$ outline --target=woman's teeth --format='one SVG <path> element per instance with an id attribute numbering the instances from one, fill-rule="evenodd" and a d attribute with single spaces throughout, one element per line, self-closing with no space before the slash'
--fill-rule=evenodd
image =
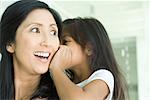
<path id="1" fill-rule="evenodd" d="M 45 52 L 35 52 L 34 55 L 40 57 L 44 58 L 48 58 L 50 54 L 51 53 Z"/>

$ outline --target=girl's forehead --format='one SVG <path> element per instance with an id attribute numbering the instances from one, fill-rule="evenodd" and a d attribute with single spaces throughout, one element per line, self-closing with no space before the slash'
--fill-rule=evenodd
<path id="1" fill-rule="evenodd" d="M 63 32 L 62 37 L 71 37 L 71 35 L 67 32 Z"/>

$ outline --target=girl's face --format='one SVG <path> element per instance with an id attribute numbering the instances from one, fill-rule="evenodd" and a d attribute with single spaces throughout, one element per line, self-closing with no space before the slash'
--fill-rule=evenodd
<path id="1" fill-rule="evenodd" d="M 20 72 L 27 72 L 33 74 L 42 74 L 48 71 L 49 64 L 54 54 L 58 49 L 59 45 L 58 30 L 56 23 L 52 15 L 48 10 L 44 9 L 36 9 L 31 12 L 18 28 L 16 32 L 16 38 L 15 42 L 7 46 L 7 50 L 11 53 L 13 54 L 14 69 Z"/>
<path id="2" fill-rule="evenodd" d="M 67 46 L 70 47 L 70 48 L 72 52 L 72 61 L 71 68 L 83 68 L 85 65 L 87 68 L 88 65 L 87 60 L 88 62 L 87 57 L 87 55 L 84 49 L 81 48 L 83 47 L 79 46 L 81 45 L 77 43 L 73 38 L 68 35 L 65 35 L 63 39 L 62 40 L 62 44 Z"/>

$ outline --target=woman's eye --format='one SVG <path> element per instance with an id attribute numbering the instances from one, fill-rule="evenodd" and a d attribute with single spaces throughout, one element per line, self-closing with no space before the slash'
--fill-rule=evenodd
<path id="1" fill-rule="evenodd" d="M 57 35 L 56 30 L 55 32 L 54 30 L 49 33 L 52 35 Z"/>
<path id="2" fill-rule="evenodd" d="M 35 33 L 40 33 L 40 32 L 39 28 L 32 28 L 31 31 Z"/>

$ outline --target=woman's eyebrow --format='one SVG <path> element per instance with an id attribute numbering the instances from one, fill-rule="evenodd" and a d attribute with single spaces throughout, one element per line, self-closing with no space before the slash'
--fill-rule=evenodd
<path id="1" fill-rule="evenodd" d="M 53 23 L 55 24 L 50 24 L 50 28 L 51 27 L 56 29 L 57 27 L 58 29 L 57 24 Z"/>
<path id="2" fill-rule="evenodd" d="M 44 26 L 43 24 L 36 22 L 31 22 L 33 23 L 26 24 L 25 27 L 29 27 L 31 25 Z M 53 23 L 53 24 L 48 25 L 51 27 L 57 28 L 57 24 Z"/>
<path id="3" fill-rule="evenodd" d="M 24 26 L 29 27 L 31 25 L 33 25 L 44 26 L 40 23 L 35 22 L 27 24 Z"/>
<path id="4" fill-rule="evenodd" d="M 57 24 L 53 23 L 54 24 L 50 24 L 50 26 L 57 26 Z"/>

